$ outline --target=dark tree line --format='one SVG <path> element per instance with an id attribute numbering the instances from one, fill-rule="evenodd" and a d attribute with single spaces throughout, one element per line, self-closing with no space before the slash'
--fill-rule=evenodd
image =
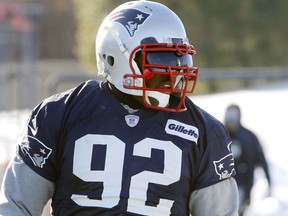
<path id="1" fill-rule="evenodd" d="M 175 11 L 183 21 L 190 41 L 195 47 L 197 51 L 197 55 L 195 59 L 196 66 L 207 67 L 246 67 L 269 66 L 288 66 L 288 30 L 287 26 L 288 20 L 288 1 L 280 0 L 244 0 L 240 1 L 236 0 L 224 0 L 220 1 L 210 0 L 203 1 L 191 0 L 158 0 Z M 45 1 L 48 6 L 49 12 L 48 18 L 40 26 L 40 50 L 41 58 L 78 58 L 86 65 L 95 66 L 94 44 L 96 31 L 100 23 L 105 16 L 112 8 L 126 1 L 116 0 L 64 0 L 60 1 L 55 0 L 51 1 Z"/>

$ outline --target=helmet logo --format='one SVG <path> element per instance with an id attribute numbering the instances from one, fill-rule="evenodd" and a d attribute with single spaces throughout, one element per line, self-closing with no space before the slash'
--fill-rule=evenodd
<path id="1" fill-rule="evenodd" d="M 115 21 L 123 25 L 126 29 L 131 37 L 133 37 L 135 33 L 138 29 L 138 26 L 143 24 L 145 21 L 150 15 L 139 10 L 133 9 L 127 9 L 119 11 L 111 15 L 110 20 Z"/>

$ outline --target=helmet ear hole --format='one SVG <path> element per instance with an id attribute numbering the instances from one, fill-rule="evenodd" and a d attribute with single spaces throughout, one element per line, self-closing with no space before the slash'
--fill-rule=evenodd
<path id="1" fill-rule="evenodd" d="M 107 61 L 110 66 L 113 66 L 114 64 L 114 57 L 112 56 L 107 56 Z"/>

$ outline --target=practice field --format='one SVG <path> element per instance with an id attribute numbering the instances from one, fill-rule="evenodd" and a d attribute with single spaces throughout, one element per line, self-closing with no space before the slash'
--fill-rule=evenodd
<path id="1" fill-rule="evenodd" d="M 251 207 L 245 216 L 288 216 L 288 201 L 287 197 L 288 191 L 288 143 L 287 139 L 288 129 L 288 82 L 256 88 L 223 93 L 200 96 L 191 96 L 192 100 L 198 105 L 207 111 L 222 122 L 225 109 L 230 103 L 235 103 L 239 105 L 242 111 L 242 119 L 243 125 L 254 131 L 262 143 L 271 173 L 272 185 L 272 197 L 266 197 L 267 182 L 264 177 L 264 173 L 261 169 L 257 169 L 255 173 L 256 177 L 253 191 Z M 2 179 L 4 169 L 8 161 L 15 149 L 17 138 L 26 122 L 29 114 L 29 110 L 19 110 L 8 112 L 0 112 L 0 183 Z"/>

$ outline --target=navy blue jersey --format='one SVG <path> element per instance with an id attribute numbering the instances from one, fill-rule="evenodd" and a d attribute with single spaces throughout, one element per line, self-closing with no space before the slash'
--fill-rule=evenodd
<path id="1" fill-rule="evenodd" d="M 192 191 L 214 184 L 224 179 L 234 175 L 234 163 L 230 147 L 230 139 L 226 130 L 220 122 L 194 104 L 186 97 L 187 111 L 179 113 L 167 112 L 144 108 L 132 114 L 127 111 L 117 100 L 111 92 L 106 82 L 87 81 L 76 88 L 46 99 L 33 110 L 24 134 L 19 144 L 18 153 L 25 163 L 41 176 L 55 183 L 56 187 L 52 202 L 53 215 L 142 215 L 189 215 L 188 204 L 189 197 Z"/>

